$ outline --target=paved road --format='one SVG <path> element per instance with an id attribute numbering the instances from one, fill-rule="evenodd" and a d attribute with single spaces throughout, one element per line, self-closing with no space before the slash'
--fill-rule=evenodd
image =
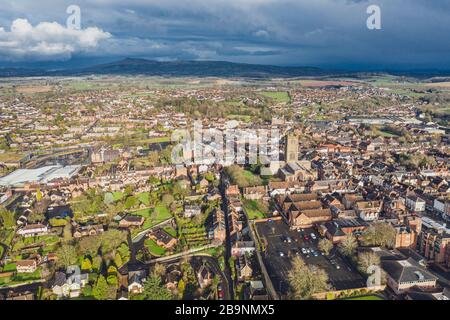
<path id="1" fill-rule="evenodd" d="M 131 263 L 135 263 L 136 261 L 136 249 L 132 240 L 131 232 L 128 228 L 127 239 L 128 244 L 130 251 L 130 261 Z"/>
<path id="2" fill-rule="evenodd" d="M 225 220 L 226 232 L 225 255 L 225 275 L 228 280 L 228 287 L 230 294 L 230 300 L 234 299 L 234 287 L 233 282 L 231 276 L 231 272 L 230 267 L 228 262 L 231 255 L 231 246 L 232 248 L 230 233 L 229 223 L 228 216 L 229 212 L 228 207 L 228 201 L 226 196 L 225 191 L 229 184 L 228 180 L 225 176 L 222 170 L 221 177 L 221 182 L 220 189 L 222 197 L 222 211 L 224 212 Z"/>
<path id="3" fill-rule="evenodd" d="M 212 257 L 208 256 L 195 256 L 191 259 L 197 260 L 196 259 L 203 261 L 201 262 L 205 262 L 208 267 L 216 274 L 220 275 L 221 281 L 221 285 L 223 289 L 224 295 L 224 300 L 232 300 L 231 295 L 231 293 L 229 289 L 231 287 L 229 281 L 228 277 L 225 274 L 220 268 L 220 267 L 216 259 Z"/>

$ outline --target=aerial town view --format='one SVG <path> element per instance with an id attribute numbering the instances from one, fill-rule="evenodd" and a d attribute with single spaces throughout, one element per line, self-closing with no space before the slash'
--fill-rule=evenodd
<path id="1" fill-rule="evenodd" d="M 191 9 L 180 1 L 130 1 L 129 7 L 114 0 L 108 9 L 99 0 L 72 5 L 66 1 L 43 1 L 42 7 L 28 0 L 18 9 L 10 0 L 0 15 L 0 300 L 223 300 L 227 301 L 326 300 L 450 300 L 450 75 L 449 44 L 436 44 L 436 52 L 418 45 L 416 54 L 407 55 L 395 69 L 397 49 L 373 52 L 367 58 L 373 69 L 355 57 L 362 46 L 339 51 L 327 28 L 351 28 L 338 23 L 315 20 L 301 32 L 312 32 L 301 39 L 309 48 L 283 47 L 284 32 L 294 20 L 282 21 L 285 11 L 275 13 L 272 21 L 261 18 L 275 1 L 250 1 L 261 19 L 248 17 L 248 24 L 226 19 L 208 29 L 205 25 L 222 10 L 246 15 L 248 3 L 240 9 L 235 1 L 212 4 L 195 0 Z M 366 12 L 372 1 L 320 1 L 361 19 L 355 38 L 364 33 L 379 46 L 391 46 L 394 25 L 389 20 L 394 4 L 382 1 Z M 417 10 L 427 10 L 434 20 L 422 34 L 430 44 L 439 32 L 450 31 L 450 6 L 441 1 L 440 9 L 422 3 Z M 336 69 L 311 57 L 333 58 L 308 40 L 319 22 L 328 25 L 316 35 L 325 47 L 328 40 L 336 54 Z M 198 39 L 202 36 L 224 39 L 220 49 Z M 138 29 L 151 24 L 157 33 L 144 40 Z M 241 34 L 254 30 L 260 42 Z M 200 24 L 186 31 L 179 30 L 192 21 Z M 128 15 L 139 16 L 127 30 Z M 423 63 L 427 53 L 436 64 Z M 295 4 L 308 10 L 306 0 Z M 382 38 L 376 32 L 385 32 L 386 44 Z M 406 50 L 416 50 L 413 42 Z M 315 51 L 300 55 L 301 50 Z M 340 57 L 348 52 L 349 60 Z"/>

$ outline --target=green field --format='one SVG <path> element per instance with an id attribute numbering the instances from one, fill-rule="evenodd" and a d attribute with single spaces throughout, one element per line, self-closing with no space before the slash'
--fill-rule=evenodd
<path id="1" fill-rule="evenodd" d="M 138 195 L 138 200 L 145 205 L 148 206 L 150 205 L 149 193 L 147 192 L 143 192 Z"/>
<path id="2" fill-rule="evenodd" d="M 271 92 L 273 91 L 265 91 L 260 93 L 262 94 L 262 95 L 269 98 L 273 99 L 276 103 L 288 103 L 290 100 L 290 98 L 287 92 L 281 91 Z"/>
<path id="3" fill-rule="evenodd" d="M 157 143 L 170 142 L 171 141 L 171 137 L 167 136 L 162 136 L 164 137 L 155 137 L 142 140 L 139 141 L 139 143 L 147 143 L 149 144 L 153 143 Z"/>
<path id="4" fill-rule="evenodd" d="M 164 227 L 163 230 L 173 237 L 176 237 L 177 235 L 177 233 L 175 229 L 171 227 Z"/>
<path id="5" fill-rule="evenodd" d="M 152 210 L 150 209 L 143 209 L 136 211 L 132 212 L 133 215 L 136 215 L 141 216 L 145 218 L 149 218 L 151 216 Z"/>
<path id="6" fill-rule="evenodd" d="M 18 161 L 24 157 L 26 155 L 22 153 L 16 153 L 6 152 L 4 153 L 0 153 L 0 162 L 13 162 Z"/>
<path id="7" fill-rule="evenodd" d="M 155 97 L 155 94 L 152 92 L 139 92 L 141 93 L 136 93 L 123 96 L 123 98 L 128 98 L 145 97 L 151 97 L 151 98 Z"/>
<path id="8" fill-rule="evenodd" d="M 227 119 L 248 122 L 252 119 L 252 116 L 248 115 L 243 115 L 233 114 L 229 114 L 231 115 L 227 115 Z"/>
<path id="9" fill-rule="evenodd" d="M 133 214 L 140 215 L 146 218 L 146 219 L 142 227 L 144 230 L 152 227 L 158 224 L 171 218 L 172 218 L 172 215 L 167 207 L 163 205 L 157 205 L 153 210 L 149 209 L 146 209 L 134 212 Z"/>
<path id="10" fill-rule="evenodd" d="M 10 263 L 6 264 L 3 268 L 3 272 L 7 272 L 16 271 L 16 263 Z"/>
<path id="11" fill-rule="evenodd" d="M 365 295 L 367 296 L 362 296 L 349 298 L 343 299 L 346 300 L 385 300 L 379 296 L 375 295 Z"/>
<path id="12" fill-rule="evenodd" d="M 41 271 L 42 270 L 38 269 L 35 272 L 31 273 L 18 273 L 10 277 L 6 277 L 0 278 L 0 286 L 13 285 L 29 283 L 41 279 Z"/>
<path id="13" fill-rule="evenodd" d="M 120 191 L 115 191 L 117 192 L 113 192 L 113 200 L 116 202 L 122 200 L 122 199 L 124 195 L 124 193 Z"/>
<path id="14" fill-rule="evenodd" d="M 157 245 L 155 241 L 152 239 L 146 239 L 144 245 L 145 243 L 145 247 L 149 250 L 152 255 L 159 256 L 164 255 L 166 252 L 167 251 L 163 248 Z"/>
<path id="15" fill-rule="evenodd" d="M 58 236 L 49 235 L 45 235 L 43 236 L 38 236 L 32 237 L 22 238 L 16 242 L 15 242 L 12 250 L 14 251 L 18 251 L 25 247 L 34 246 L 41 246 L 44 248 L 52 247 L 58 243 L 59 243 L 60 239 Z"/>
<path id="16" fill-rule="evenodd" d="M 253 200 L 245 200 L 244 203 L 244 209 L 247 214 L 249 220 L 257 219 L 263 219 L 267 217 L 267 210 L 259 201 Z"/>
<path id="17" fill-rule="evenodd" d="M 375 134 L 376 134 L 380 136 L 389 138 L 394 137 L 398 137 L 398 135 L 396 135 L 393 133 L 389 131 L 381 129 L 377 130 L 376 129 Z"/>
<path id="18" fill-rule="evenodd" d="M 233 106 L 242 106 L 243 104 L 240 100 L 236 99 L 232 99 L 231 100 L 227 100 L 224 102 L 228 105 Z"/>
<path id="19" fill-rule="evenodd" d="M 154 210 L 154 214 L 152 215 L 152 219 L 154 219 L 156 223 L 158 223 L 166 220 L 172 217 L 172 216 L 168 208 L 164 205 L 157 205 Z"/>

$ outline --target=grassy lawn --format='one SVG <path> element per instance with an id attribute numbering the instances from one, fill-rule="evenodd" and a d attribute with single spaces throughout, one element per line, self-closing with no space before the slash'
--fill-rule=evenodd
<path id="1" fill-rule="evenodd" d="M 391 137 L 398 137 L 398 136 L 387 131 L 379 130 L 376 132 L 381 136 L 390 138 Z"/>
<path id="2" fill-rule="evenodd" d="M 164 227 L 163 230 L 173 237 L 176 237 L 177 235 L 177 233 L 175 229 L 171 227 Z"/>
<path id="3" fill-rule="evenodd" d="M 253 179 L 255 176 L 255 174 L 254 174 L 250 171 L 247 170 L 243 170 L 243 176 L 247 179 Z"/>
<path id="4" fill-rule="evenodd" d="M 124 198 L 124 193 L 119 191 L 115 191 L 117 192 L 113 192 L 113 200 L 116 202 L 122 200 L 123 196 Z"/>
<path id="5" fill-rule="evenodd" d="M 139 201 L 145 205 L 148 206 L 150 205 L 150 201 L 149 194 L 148 192 L 142 192 L 144 193 L 140 193 L 137 198 L 138 198 Z"/>
<path id="6" fill-rule="evenodd" d="M 262 219 L 267 217 L 267 210 L 259 201 L 253 200 L 245 200 L 244 203 L 244 209 L 248 216 L 249 220 L 256 219 Z"/>
<path id="7" fill-rule="evenodd" d="M 3 268 L 3 272 L 7 272 L 16 271 L 16 263 L 8 263 L 10 264 L 6 264 Z"/>
<path id="8" fill-rule="evenodd" d="M 362 296 L 349 298 L 343 299 L 346 300 L 384 300 L 384 299 L 378 296 L 374 295 L 365 295 L 367 296 Z"/>
<path id="9" fill-rule="evenodd" d="M 171 218 L 172 218 L 172 215 L 167 207 L 163 205 L 157 205 L 154 210 L 148 209 L 141 210 L 133 213 L 135 215 L 140 215 L 146 218 L 146 219 L 142 227 L 143 230 L 150 228 L 162 222 Z"/>
<path id="10" fill-rule="evenodd" d="M 22 153 L 10 153 L 6 152 L 4 153 L 0 153 L 0 162 L 4 162 L 17 161 L 21 159 L 26 155 Z"/>
<path id="11" fill-rule="evenodd" d="M 41 279 L 41 271 L 42 270 L 38 269 L 35 272 L 31 273 L 18 273 L 12 277 L 8 277 L 0 278 L 0 286 L 13 285 L 21 284 L 34 281 Z"/>
<path id="12" fill-rule="evenodd" d="M 161 256 L 165 254 L 166 252 L 167 251 L 163 248 L 157 245 L 155 241 L 152 239 L 146 239 L 144 245 L 145 243 L 146 248 L 150 251 L 151 254 L 157 256 Z"/>
<path id="13" fill-rule="evenodd" d="M 227 115 L 227 119 L 234 120 L 240 120 L 245 122 L 249 122 L 252 118 L 253 117 L 249 115 L 245 115 L 229 114 L 231 115 Z"/>
<path id="14" fill-rule="evenodd" d="M 266 97 L 268 97 L 274 100 L 275 100 L 276 103 L 286 103 L 290 101 L 290 99 L 288 93 L 283 91 L 272 92 L 270 91 L 264 91 L 266 92 L 261 92 L 262 95 Z"/>
<path id="15" fill-rule="evenodd" d="M 9 246 L 11 243 L 14 237 L 14 231 L 12 230 L 3 230 L 1 231 L 0 232 L 0 242 L 1 242 Z"/>
<path id="16" fill-rule="evenodd" d="M 373 130 L 373 133 L 379 136 L 390 138 L 393 137 L 399 137 L 399 136 L 388 130 L 383 128 L 377 128 Z"/>
<path id="17" fill-rule="evenodd" d="M 206 250 L 200 252 L 203 252 L 217 258 L 223 254 L 224 248 L 223 246 L 218 246 L 220 247 L 215 247 L 206 249 Z"/>
<path id="18" fill-rule="evenodd" d="M 138 143 L 143 144 L 148 143 L 146 144 L 157 143 L 169 142 L 171 141 L 171 137 L 167 136 L 162 136 L 164 137 L 156 137 L 140 140 L 139 139 Z"/>
<path id="19" fill-rule="evenodd" d="M 168 208 L 164 205 L 159 205 L 157 206 L 156 206 L 154 211 L 154 215 L 153 219 L 157 221 L 157 222 L 161 222 L 168 219 L 172 217 L 172 216 Z"/>
<path id="20" fill-rule="evenodd" d="M 151 97 L 151 98 L 155 97 L 155 94 L 152 92 L 140 92 L 138 93 L 130 94 L 123 97 L 126 98 L 143 97 Z"/>
<path id="21" fill-rule="evenodd" d="M 132 212 L 133 215 L 136 215 L 141 216 L 145 218 L 149 218 L 152 212 L 152 210 L 150 209 L 143 209 L 136 211 Z"/>
<path id="22" fill-rule="evenodd" d="M 17 251 L 23 248 L 24 247 L 36 245 L 40 245 L 43 243 L 45 247 L 49 247 L 54 245 L 60 241 L 60 238 L 57 236 L 48 235 L 46 236 L 31 237 L 23 238 L 21 239 L 14 244 L 13 251 Z"/>
<path id="23" fill-rule="evenodd" d="M 13 280 L 16 281 L 24 281 L 35 280 L 39 280 L 41 277 L 41 271 L 42 270 L 38 269 L 35 272 L 31 273 L 18 273 L 14 276 Z"/>

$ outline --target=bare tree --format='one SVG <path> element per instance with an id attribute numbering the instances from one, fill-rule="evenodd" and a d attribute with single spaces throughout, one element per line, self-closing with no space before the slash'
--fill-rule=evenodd
<path id="1" fill-rule="evenodd" d="M 301 258 L 295 257 L 292 261 L 292 268 L 288 274 L 288 279 L 291 289 L 291 298 L 296 300 L 307 299 L 312 299 L 314 294 L 325 291 L 329 289 L 328 280 L 328 275 L 324 270 L 319 268 L 315 266 L 307 266 Z"/>
<path id="2" fill-rule="evenodd" d="M 332 250 L 334 246 L 332 241 L 328 239 L 324 238 L 320 240 L 318 244 L 318 248 L 322 251 L 327 255 L 329 255 L 330 251 Z"/>
<path id="3" fill-rule="evenodd" d="M 380 258 L 376 253 L 372 252 L 363 252 L 358 255 L 358 267 L 361 272 L 366 273 L 369 267 L 374 265 L 379 266 L 380 264 Z"/>
<path id="4" fill-rule="evenodd" d="M 358 244 L 356 239 L 352 234 L 350 235 L 349 235 L 345 238 L 342 241 L 339 245 L 339 249 L 343 255 L 344 254 L 346 256 L 352 256 L 358 246 Z"/>
<path id="5" fill-rule="evenodd" d="M 393 247 L 395 243 L 396 231 L 394 227 L 390 223 L 379 222 L 371 225 L 366 231 L 363 235 L 362 240 L 363 244 L 367 246 L 376 246 Z"/>

